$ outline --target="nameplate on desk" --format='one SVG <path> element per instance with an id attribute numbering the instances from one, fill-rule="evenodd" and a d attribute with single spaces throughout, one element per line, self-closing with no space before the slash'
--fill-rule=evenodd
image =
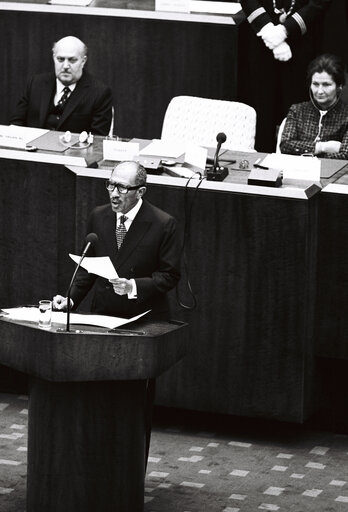
<path id="1" fill-rule="evenodd" d="M 180 12 L 189 13 L 190 11 L 190 0 L 156 0 L 155 3 L 155 10 L 157 11 L 176 12 Z"/>
<path id="2" fill-rule="evenodd" d="M 48 132 L 48 130 L 20 126 L 12 125 L 0 125 L 0 146 L 10 148 L 21 149 L 25 149 L 27 144 L 31 142 L 34 139 Z"/>
<path id="3" fill-rule="evenodd" d="M 280 187 L 282 184 L 281 171 L 278 169 L 252 169 L 249 175 L 248 180 L 249 185 L 263 186 L 276 187 Z"/>
<path id="4" fill-rule="evenodd" d="M 134 160 L 139 154 L 139 143 L 118 141 L 110 140 L 103 140 L 103 159 L 106 160 L 117 161 Z"/>

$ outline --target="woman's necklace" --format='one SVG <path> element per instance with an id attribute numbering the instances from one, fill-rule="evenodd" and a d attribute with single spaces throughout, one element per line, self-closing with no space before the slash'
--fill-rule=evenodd
<path id="1" fill-rule="evenodd" d="M 276 0 L 273 0 L 273 9 L 275 13 L 280 15 L 279 18 L 280 23 L 283 24 L 286 20 L 286 19 L 292 12 L 294 8 L 296 0 L 292 0 L 291 3 L 289 10 L 287 11 L 286 12 L 284 8 L 280 9 L 278 9 L 276 5 Z"/>

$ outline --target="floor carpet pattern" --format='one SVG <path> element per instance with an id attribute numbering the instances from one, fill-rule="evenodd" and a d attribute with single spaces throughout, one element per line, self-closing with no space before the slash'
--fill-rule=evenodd
<path id="1" fill-rule="evenodd" d="M 294 426 L 253 422 L 203 422 L 201 416 L 184 417 L 176 415 L 164 416 L 155 413 L 151 445 L 145 484 L 145 512 L 250 512 L 265 511 L 296 512 L 348 512 L 348 436 Z M 1 393 L 0 398 L 0 512 L 25 512 L 28 400 L 27 396 Z"/>

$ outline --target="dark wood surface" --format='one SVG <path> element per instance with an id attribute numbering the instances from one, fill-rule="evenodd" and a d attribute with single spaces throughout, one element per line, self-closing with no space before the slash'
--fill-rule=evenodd
<path id="1" fill-rule="evenodd" d="M 68 14 L 51 12 L 7 11 L 1 11 L 0 22 L 0 46 L 7 49 L 0 52 L 0 67 L 7 70 L 0 77 L 0 124 L 8 124 L 12 111 L 27 81 L 33 74 L 53 70 L 51 48 L 54 41 L 71 34 L 81 38 L 89 48 L 87 68 L 93 74 L 112 88 L 115 111 L 115 132 L 118 136 L 151 138 L 160 136 L 164 114 L 167 106 L 173 96 L 185 94 L 231 100 L 236 98 L 238 31 L 237 26 L 208 23 L 193 23 L 168 20 L 92 15 Z"/>
<path id="2" fill-rule="evenodd" d="M 72 333 L 56 332 L 54 326 L 48 330 L 1 318 L 0 323 L 0 362 L 18 370 L 24 371 L 30 376 L 29 405 L 27 502 L 26 511 L 31 512 L 45 511 L 56 512 L 131 512 L 142 512 L 144 504 L 145 440 L 151 430 L 147 418 L 152 406 L 152 397 L 148 392 L 149 381 L 178 361 L 185 354 L 185 335 L 181 328 L 186 326 L 172 323 L 143 321 L 138 327 L 147 332 L 144 337 L 128 337 L 105 333 Z"/>
<path id="3" fill-rule="evenodd" d="M 190 346 L 188 356 L 158 381 L 156 403 L 168 406 L 241 415 L 270 417 L 301 422 L 310 412 L 311 383 L 310 376 L 313 363 L 312 337 L 317 225 L 317 196 L 301 200 L 225 192 L 217 190 L 188 190 L 186 207 L 184 187 L 148 184 L 147 199 L 177 217 L 182 230 L 185 223 L 185 210 L 194 200 L 187 244 L 189 278 L 198 303 L 196 310 L 190 312 L 181 309 L 176 302 L 175 293 L 170 293 L 172 317 L 187 321 L 189 325 Z M 88 213 L 94 204 L 104 204 L 107 199 L 102 180 L 79 176 L 76 180 L 78 225 L 85 226 Z M 187 276 L 183 268 L 183 277 L 179 288 L 181 297 L 186 303 L 192 304 L 185 285 Z"/>
<path id="4" fill-rule="evenodd" d="M 0 305 L 10 307 L 25 303 L 37 303 L 40 299 L 52 297 L 57 289 L 65 289 L 73 267 L 67 256 L 71 249 L 71 243 L 75 230 L 75 206 L 73 202 L 61 200 L 65 197 L 73 198 L 75 193 L 75 178 L 64 167 L 30 162 L 1 159 L 0 164 L 0 186 L 1 192 L 0 211 L 1 225 L 0 229 L 1 251 L 0 279 L 1 283 Z M 59 224 L 65 219 L 64 226 Z"/>
<path id="5" fill-rule="evenodd" d="M 53 324 L 51 330 L 43 330 L 36 326 L 9 320 L 1 316 L 0 323 L 1 334 L 0 347 L 0 362 L 9 367 L 46 380 L 58 382 L 71 381 L 131 380 L 154 378 L 161 374 L 183 357 L 187 347 L 187 337 L 182 330 L 183 324 L 163 322 L 139 321 L 131 329 L 144 332 L 144 335 L 132 336 L 108 333 L 106 329 L 90 329 L 86 326 L 79 326 L 78 332 L 74 331 L 75 325 L 70 332 L 57 332 L 57 325 Z"/>
<path id="6" fill-rule="evenodd" d="M 337 193 L 327 192 L 320 195 L 319 210 L 319 226 L 318 275 L 316 329 L 317 354 L 322 357 L 348 360 L 348 317 L 346 313 L 348 301 L 348 262 L 347 258 L 348 250 L 348 232 L 347 228 L 348 210 L 348 193 Z M 337 184 L 348 185 L 347 175 L 338 180 Z"/>
<path id="7" fill-rule="evenodd" d="M 130 381 L 63 383 L 50 382 L 39 379 L 32 379 L 30 387 L 29 410 L 27 484 L 27 512 L 49 511 L 54 512 L 142 512 L 144 505 L 145 441 L 146 381 Z"/>
<path id="8" fill-rule="evenodd" d="M 267 197 L 244 186 L 243 193 L 226 191 L 218 184 L 211 189 L 185 190 L 182 180 L 180 186 L 167 186 L 165 179 L 158 185 L 149 183 L 147 196 L 150 201 L 174 215 L 184 229 L 185 215 L 193 201 L 187 244 L 188 273 L 197 301 L 197 308 L 192 312 L 180 309 L 173 291 L 170 295 L 171 317 L 189 322 L 190 354 L 158 381 L 157 404 L 231 414 L 268 417 L 301 422 L 311 413 L 313 349 L 312 339 L 314 292 L 313 288 L 316 263 L 318 189 L 307 196 L 305 192 L 311 188 L 308 184 L 288 191 L 290 197 L 293 190 L 302 198 Z M 44 227 L 52 231 L 52 245 L 44 244 L 45 234 L 40 231 L 37 235 L 43 242 L 34 245 L 32 233 L 21 223 L 12 240 L 12 228 L 3 233 L 5 245 L 12 256 L 2 268 L 11 269 L 6 275 L 9 295 L 2 296 L 0 305 L 4 307 L 51 296 L 57 292 L 64 293 L 72 274 L 68 269 L 54 276 L 56 265 L 69 267 L 68 252 L 79 251 L 84 241 L 87 217 L 92 208 L 108 201 L 103 179 L 92 178 L 99 170 L 83 170 L 89 176 L 80 176 L 67 169 L 41 164 L 43 171 L 33 163 L 25 167 L 22 162 L 13 162 L 13 172 L 4 176 L 3 190 L 13 202 L 18 197 L 15 185 L 18 173 L 25 172 L 29 189 L 34 196 L 31 224 L 37 223 L 36 211 L 45 210 L 48 201 L 57 201 L 46 214 Z M 18 284 L 16 270 L 22 264 L 15 248 L 29 245 L 31 250 L 26 274 Z M 182 301 L 191 303 L 185 283 L 187 276 L 184 268 L 179 290 Z M 45 272 L 38 264 L 46 253 L 42 246 L 57 253 L 55 258 L 45 260 Z M 53 236 L 59 233 L 65 233 L 63 245 Z M 49 180 L 37 179 L 46 172 L 52 173 Z M 18 202 L 23 216 L 26 203 Z M 51 191 L 52 197 L 47 197 L 45 190 Z M 11 213 L 6 211 L 7 217 L 11 223 Z M 40 277 L 32 278 L 32 271 Z M 22 201 L 27 196 L 23 190 Z M 71 210 L 71 217 L 64 212 Z"/>

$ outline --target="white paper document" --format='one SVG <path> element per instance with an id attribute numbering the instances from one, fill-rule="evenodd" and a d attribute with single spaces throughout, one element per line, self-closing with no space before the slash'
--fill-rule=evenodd
<path id="1" fill-rule="evenodd" d="M 94 0 L 49 0 L 48 4 L 49 3 L 53 5 L 63 5 L 82 6 L 87 6 Z"/>
<path id="2" fill-rule="evenodd" d="M 34 128 L 12 125 L 0 125 L 0 146 L 21 149 L 25 149 L 27 144 L 39 137 L 47 133 L 49 130 L 44 129 Z"/>
<path id="3" fill-rule="evenodd" d="M 109 279 L 114 279 L 119 277 L 114 266 L 109 257 L 105 256 L 106 257 L 85 257 L 80 266 L 90 273 L 92 273 L 104 278 Z M 77 264 L 79 263 L 81 257 L 73 254 L 69 254 L 72 260 Z"/>
<path id="4" fill-rule="evenodd" d="M 185 150 L 185 145 L 183 141 L 171 141 L 155 139 L 152 142 L 140 151 L 139 154 L 145 156 L 145 155 L 172 158 L 177 158 L 184 154 Z"/>
<path id="5" fill-rule="evenodd" d="M 70 323 L 77 325 L 90 325 L 108 328 L 109 329 L 114 329 L 131 322 L 135 321 L 148 313 L 149 311 L 143 313 L 129 319 L 118 317 L 103 315 L 84 314 L 72 313 L 70 315 Z M 20 307 L 16 308 L 3 308 L 2 311 L 6 313 L 6 318 L 18 321 L 23 321 L 33 323 L 38 323 L 39 317 L 39 311 L 38 307 Z M 67 312 L 52 311 L 52 323 L 66 325 L 67 317 Z"/>
<path id="6" fill-rule="evenodd" d="M 309 157 L 274 153 L 266 156 L 261 163 L 265 167 L 283 170 L 283 179 L 292 179 L 319 182 L 320 180 L 321 161 L 316 157 Z"/>
<path id="7" fill-rule="evenodd" d="M 220 14 L 235 14 L 242 9 L 240 3 L 232 2 L 225 2 L 201 0 L 190 0 L 190 11 L 193 12 L 209 13 Z"/>
<path id="8" fill-rule="evenodd" d="M 190 178 L 200 178 L 204 173 L 208 153 L 208 149 L 203 147 L 192 144 L 187 144 L 185 150 L 185 161 L 183 165 L 176 165 L 170 168 L 169 173 L 172 175 L 176 175 L 181 177 Z"/>

